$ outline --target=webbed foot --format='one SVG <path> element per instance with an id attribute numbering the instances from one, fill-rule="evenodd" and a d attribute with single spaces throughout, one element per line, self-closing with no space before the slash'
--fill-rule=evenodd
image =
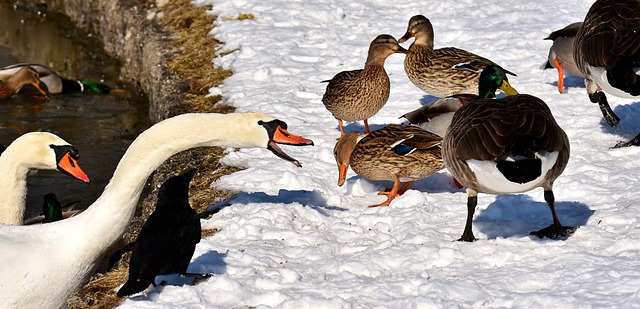
<path id="1" fill-rule="evenodd" d="M 530 235 L 534 235 L 540 238 L 546 237 L 550 239 L 555 239 L 563 237 L 568 237 L 572 235 L 576 231 L 578 227 L 568 226 L 559 226 L 559 228 L 553 224 L 548 227 L 537 231 L 531 232 Z"/>

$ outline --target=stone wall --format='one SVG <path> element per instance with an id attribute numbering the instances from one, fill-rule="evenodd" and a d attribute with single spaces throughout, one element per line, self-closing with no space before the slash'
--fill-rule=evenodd
<path id="1" fill-rule="evenodd" d="M 152 122 L 156 122 L 172 116 L 172 110 L 177 110 L 184 97 L 187 87 L 166 65 L 167 61 L 171 55 L 171 37 L 154 18 L 147 18 L 154 14 L 153 4 L 148 3 L 143 0 L 45 0 L 49 10 L 55 10 L 68 16 L 75 22 L 77 27 L 95 33 L 102 38 L 105 50 L 109 55 L 117 59 L 122 63 L 121 78 L 138 84 L 149 97 L 149 116 Z"/>

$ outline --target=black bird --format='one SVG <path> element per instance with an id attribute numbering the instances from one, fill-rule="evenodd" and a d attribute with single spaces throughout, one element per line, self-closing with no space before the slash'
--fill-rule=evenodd
<path id="1" fill-rule="evenodd" d="M 151 214 L 138 235 L 130 260 L 128 280 L 117 293 L 118 296 L 126 296 L 143 291 L 151 284 L 155 285 L 155 279 L 156 275 L 171 274 L 195 277 L 194 283 L 211 275 L 187 273 L 187 268 L 193 255 L 195 248 L 201 237 L 201 229 L 200 220 L 197 214 L 191 207 L 188 200 L 189 186 L 190 181 L 196 173 L 198 169 L 192 169 L 181 175 L 172 177 L 163 183 L 159 190 L 157 203 L 155 211 Z"/>

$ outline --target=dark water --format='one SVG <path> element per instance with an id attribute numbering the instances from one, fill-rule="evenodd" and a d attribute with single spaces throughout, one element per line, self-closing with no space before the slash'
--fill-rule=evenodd
<path id="1" fill-rule="evenodd" d="M 14 9 L 14 1 L 0 0 L 0 67 L 21 62 L 37 63 L 47 65 L 65 77 L 101 82 L 113 88 L 111 94 L 105 95 L 83 93 L 58 95 L 51 95 L 48 100 L 34 100 L 15 96 L 8 100 L 0 101 L 0 144 L 6 145 L 22 134 L 32 131 L 48 131 L 58 135 L 77 148 L 80 153 L 79 163 L 93 182 L 88 185 L 56 171 L 39 171 L 31 174 L 28 179 L 27 216 L 40 213 L 44 194 L 54 192 L 61 202 L 81 201 L 79 208 L 85 208 L 96 200 L 111 177 L 119 160 L 134 137 L 148 127 L 148 101 L 139 89 L 118 80 L 120 70 L 119 63 L 105 54 L 96 38 L 73 27 L 71 21 L 64 16 L 50 12 L 42 15 L 31 9 Z"/>

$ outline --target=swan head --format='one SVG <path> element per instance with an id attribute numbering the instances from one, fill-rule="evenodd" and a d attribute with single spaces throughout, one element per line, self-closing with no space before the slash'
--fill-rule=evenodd
<path id="1" fill-rule="evenodd" d="M 269 117 L 266 119 L 261 119 L 257 121 L 257 124 L 266 130 L 268 140 L 266 146 L 266 148 L 279 157 L 294 164 L 299 167 L 301 167 L 300 162 L 285 153 L 277 144 L 299 146 L 310 145 L 314 145 L 313 141 L 290 133 L 287 130 L 287 125 L 285 122 L 278 119 L 268 119 Z"/>
<path id="2" fill-rule="evenodd" d="M 69 175 L 86 183 L 90 183 L 90 179 L 82 169 L 78 163 L 79 153 L 77 149 L 56 135 L 48 132 L 31 132 L 21 136 L 11 143 L 2 154 L 2 156 L 13 156 L 25 162 L 29 168 L 46 169 L 58 170 L 64 174 Z"/>

